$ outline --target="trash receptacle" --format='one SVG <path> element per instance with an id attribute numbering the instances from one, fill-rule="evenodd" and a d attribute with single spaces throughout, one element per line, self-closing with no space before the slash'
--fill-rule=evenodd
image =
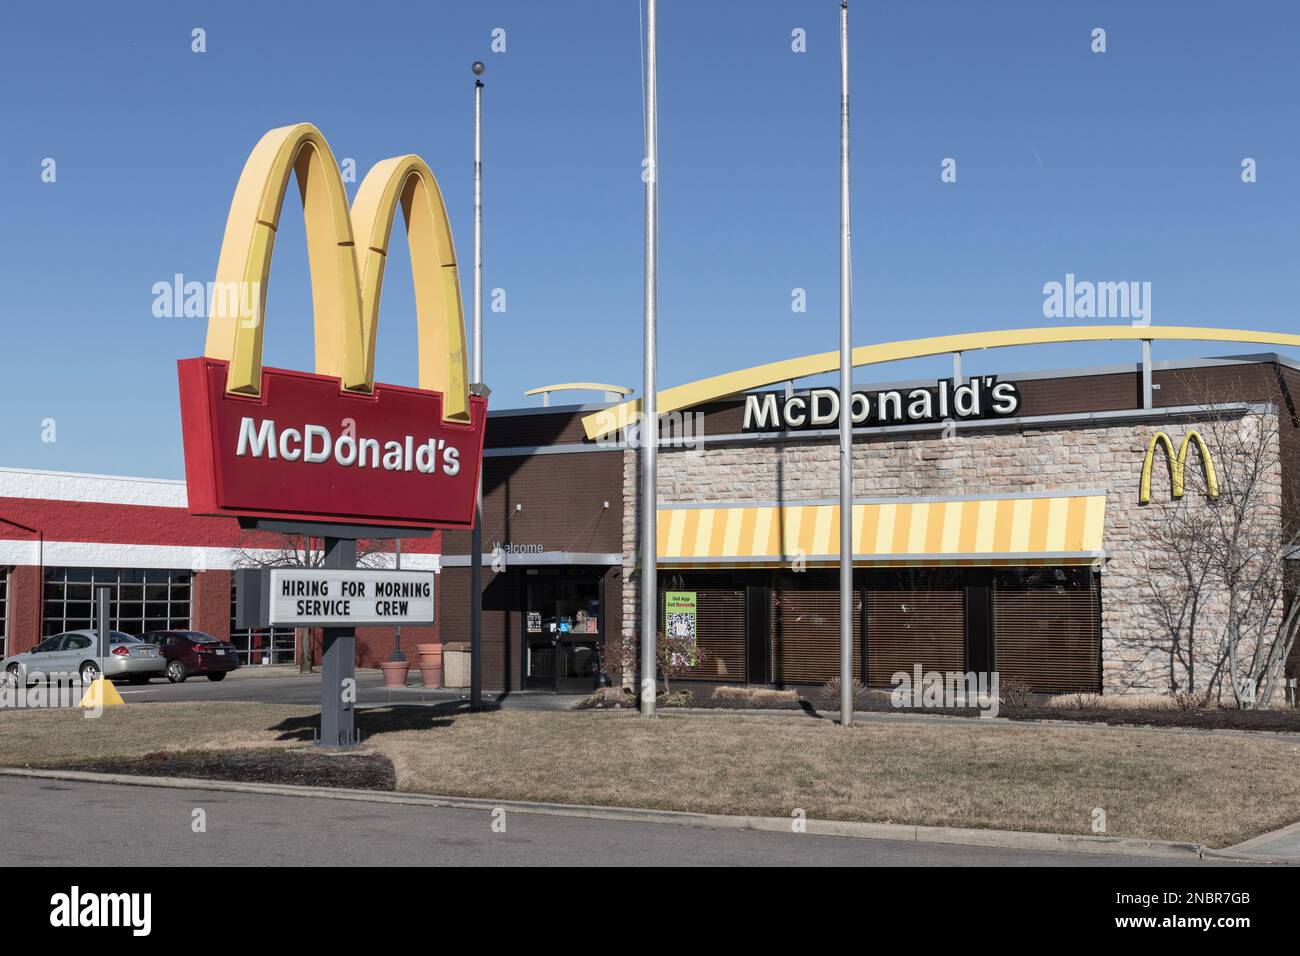
<path id="1" fill-rule="evenodd" d="M 464 688 L 470 686 L 470 646 L 468 642 L 449 642 L 443 645 L 443 678 L 444 686 L 448 688 Z"/>

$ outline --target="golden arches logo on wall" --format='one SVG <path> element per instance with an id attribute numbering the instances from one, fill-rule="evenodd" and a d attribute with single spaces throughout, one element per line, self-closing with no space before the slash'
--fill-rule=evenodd
<path id="1" fill-rule="evenodd" d="M 1139 496 L 1139 504 L 1148 504 L 1151 499 L 1151 482 L 1155 456 L 1158 448 L 1164 449 L 1166 461 L 1170 468 L 1172 496 L 1176 500 L 1184 495 L 1186 466 L 1190 448 L 1196 446 L 1206 483 L 1206 495 L 1212 499 L 1218 497 L 1219 487 L 1213 459 L 1206 443 L 1197 430 L 1190 430 L 1185 435 L 1176 454 L 1172 440 L 1164 431 L 1157 432 L 1152 438 L 1146 451 L 1142 467 Z"/>
<path id="2" fill-rule="evenodd" d="M 337 162 L 321 132 L 313 124 L 304 123 L 270 130 L 259 140 L 242 170 L 229 212 L 216 274 L 216 289 L 254 290 L 249 296 L 228 294 L 213 296 L 204 356 L 228 362 L 227 392 L 251 396 L 260 395 L 266 292 L 279 218 L 291 174 L 296 178 L 303 204 L 314 313 L 316 373 L 339 378 L 345 392 L 372 393 L 379 307 L 393 221 L 398 205 L 402 208 L 408 235 L 417 309 L 420 389 L 442 393 L 444 420 L 468 423 L 470 417 L 464 322 L 454 245 L 442 195 L 432 171 L 419 156 L 409 155 L 382 160 L 365 175 L 350 210 Z M 251 316 L 240 304 L 250 300 L 255 304 Z"/>

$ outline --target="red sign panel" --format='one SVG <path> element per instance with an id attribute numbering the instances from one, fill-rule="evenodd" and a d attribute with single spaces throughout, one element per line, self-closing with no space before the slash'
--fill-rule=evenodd
<path id="1" fill-rule="evenodd" d="M 470 397 L 470 423 L 443 422 L 441 393 L 378 383 L 369 395 L 341 391 L 340 379 L 331 376 L 263 367 L 260 397 L 226 393 L 228 363 L 208 357 L 178 361 L 189 510 L 196 514 L 419 528 L 470 528 L 473 523 L 487 409 L 485 398 Z"/>

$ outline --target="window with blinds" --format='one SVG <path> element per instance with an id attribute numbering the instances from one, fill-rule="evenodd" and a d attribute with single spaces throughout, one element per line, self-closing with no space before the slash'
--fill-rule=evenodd
<path id="1" fill-rule="evenodd" d="M 681 679 L 717 682 L 745 682 L 747 678 L 747 619 L 746 592 L 744 588 L 695 588 L 685 587 L 681 590 L 695 591 L 697 603 L 697 643 L 703 652 L 700 663 L 682 675 Z M 661 592 L 659 613 L 662 627 L 663 604 Z"/>
<path id="2" fill-rule="evenodd" d="M 1000 681 L 1019 680 L 1040 692 L 1100 692 L 1101 645 L 1099 590 L 1092 569 L 1060 568 L 1019 569 L 1000 574 L 994 582 L 994 630 L 995 664 Z"/>
<path id="3" fill-rule="evenodd" d="M 772 679 L 777 685 L 798 684 L 822 684 L 840 675 L 839 625 L 840 601 L 838 586 L 803 586 L 796 582 L 777 582 L 771 590 L 771 614 L 770 618 Z M 862 637 L 861 590 L 855 588 L 853 612 L 853 674 L 862 674 Z"/>
<path id="4" fill-rule="evenodd" d="M 911 675 L 918 663 L 923 671 L 964 672 L 966 659 L 965 636 L 965 590 L 958 582 L 948 577 L 922 576 L 912 580 L 881 581 L 869 587 L 867 599 L 868 641 L 868 684 L 889 685 L 895 672 L 903 671 Z"/>

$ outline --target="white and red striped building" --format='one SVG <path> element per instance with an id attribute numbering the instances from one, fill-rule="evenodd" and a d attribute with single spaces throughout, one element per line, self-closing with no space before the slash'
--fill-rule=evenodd
<path id="1" fill-rule="evenodd" d="M 46 635 L 92 625 L 92 590 L 99 586 L 110 586 L 113 627 L 130 633 L 167 628 L 198 629 L 236 643 L 246 664 L 289 663 L 296 658 L 293 632 L 248 632 L 233 629 L 232 571 L 256 557 L 282 551 L 288 542 L 278 534 L 241 529 L 233 518 L 193 516 L 188 512 L 185 481 L 0 468 L 0 651 L 7 654 L 28 650 Z M 357 635 L 357 665 L 373 667 L 388 657 L 394 642 L 393 628 L 361 628 Z M 440 534 L 402 541 L 402 568 L 416 570 L 439 570 Z M 437 639 L 438 626 L 403 628 L 403 639 L 411 645 Z M 377 555 L 379 559 L 392 565 L 392 555 Z"/>

